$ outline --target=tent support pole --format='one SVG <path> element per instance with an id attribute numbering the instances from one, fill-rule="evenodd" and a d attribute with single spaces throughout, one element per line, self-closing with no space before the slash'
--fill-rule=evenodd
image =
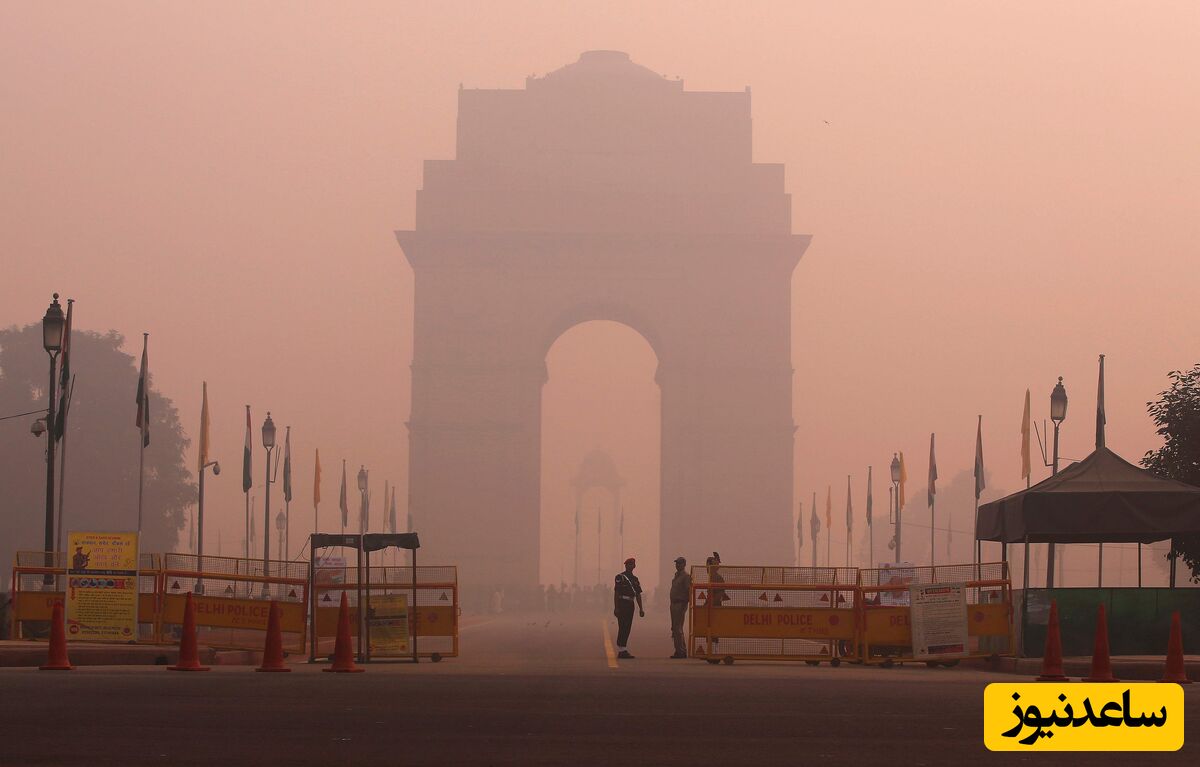
<path id="1" fill-rule="evenodd" d="M 1019 649 L 1019 657 L 1024 657 L 1024 650 L 1027 622 L 1029 585 L 1028 581 L 1029 569 L 1029 538 L 1027 533 L 1024 539 L 1024 559 L 1022 589 L 1021 634 L 1021 645 Z"/>

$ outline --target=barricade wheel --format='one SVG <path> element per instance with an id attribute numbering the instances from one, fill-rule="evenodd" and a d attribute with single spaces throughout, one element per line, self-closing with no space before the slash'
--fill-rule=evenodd
<path id="1" fill-rule="evenodd" d="M 716 665 L 720 663 L 719 659 L 706 658 L 706 662 L 712 665 Z"/>
<path id="2" fill-rule="evenodd" d="M 805 664 L 812 667 L 816 667 L 820 665 L 820 661 L 814 660 L 808 660 L 804 662 L 807 663 Z"/>
<path id="3" fill-rule="evenodd" d="M 831 667 L 836 668 L 841 665 L 841 659 L 835 657 L 830 660 Z"/>
<path id="4" fill-rule="evenodd" d="M 442 660 L 442 656 L 438 653 L 432 653 L 431 656 L 431 662 L 437 663 Z"/>
<path id="5" fill-rule="evenodd" d="M 723 659 L 723 663 L 726 665 L 734 665 L 734 658 L 731 656 L 725 656 Z"/>

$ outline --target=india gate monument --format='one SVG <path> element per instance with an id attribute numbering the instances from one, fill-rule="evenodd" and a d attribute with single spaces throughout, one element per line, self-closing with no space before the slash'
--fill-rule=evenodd
<path id="1" fill-rule="evenodd" d="M 793 424 L 790 279 L 811 238 L 793 233 L 783 165 L 752 161 L 751 92 L 693 92 L 613 51 L 588 51 L 576 61 L 513 90 L 459 89 L 455 158 L 426 161 L 413 230 L 395 233 L 415 276 L 409 503 L 426 562 L 459 563 L 464 587 L 530 587 L 538 583 L 542 396 L 548 350 L 558 337 L 577 324 L 594 320 L 617 321 L 642 334 L 657 355 L 656 381 L 661 391 L 660 562 L 664 568 L 680 553 L 694 561 L 717 548 L 728 565 L 792 561 Z"/>

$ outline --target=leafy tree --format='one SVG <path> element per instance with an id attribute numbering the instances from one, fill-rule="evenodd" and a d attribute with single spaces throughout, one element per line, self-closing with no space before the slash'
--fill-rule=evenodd
<path id="1" fill-rule="evenodd" d="M 77 378 L 66 431 L 67 459 L 64 491 L 64 530 L 136 530 L 140 433 L 135 425 L 137 377 L 136 359 L 121 350 L 124 338 L 113 330 L 104 335 L 75 329 L 71 341 L 71 371 Z M 150 403 L 150 444 L 146 449 L 142 552 L 173 551 L 184 522 L 184 510 L 195 501 L 195 489 L 184 452 L 189 443 L 171 401 L 155 390 L 151 376 Z M 36 440 L 28 429 L 37 416 L 0 421 L 0 567 L 7 571 L 17 550 L 40 551 L 44 547 L 46 434 Z M 46 408 L 49 370 L 40 323 L 0 330 L 0 416 Z"/>
<path id="2" fill-rule="evenodd" d="M 1172 385 L 1162 392 L 1157 400 L 1147 403 L 1147 409 L 1157 427 L 1157 432 L 1164 440 L 1164 445 L 1156 450 L 1148 451 L 1141 461 L 1143 466 L 1157 474 L 1200 487 L 1200 364 L 1187 371 L 1172 371 L 1168 375 Z M 1181 558 L 1190 569 L 1192 582 L 1200 582 L 1200 537 L 1174 538 L 1169 556 Z"/>

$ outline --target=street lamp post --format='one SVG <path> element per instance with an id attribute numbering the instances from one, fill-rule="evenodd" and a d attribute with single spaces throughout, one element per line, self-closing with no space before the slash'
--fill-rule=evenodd
<path id="1" fill-rule="evenodd" d="M 276 434 L 276 429 L 269 411 L 262 427 L 262 435 L 263 445 L 267 453 L 265 473 L 264 534 L 263 577 L 269 576 L 269 530 L 271 521 L 269 512 L 270 506 L 270 488 L 273 481 L 271 474 L 271 454 L 275 446 Z M 269 596 L 269 590 L 268 583 L 264 581 L 263 588 L 264 597 Z"/>
<path id="2" fill-rule="evenodd" d="M 1053 455 L 1052 462 L 1052 475 L 1057 475 L 1059 464 L 1059 443 L 1060 427 L 1066 416 L 1068 397 L 1062 382 L 1062 377 L 1060 377 L 1051 394 L 1051 419 L 1054 424 Z M 1055 544 L 1051 542 L 1048 546 L 1046 588 L 1054 588 L 1055 550 Z"/>
<path id="3" fill-rule="evenodd" d="M 895 510 L 894 525 L 894 538 L 896 562 L 902 562 L 901 547 L 901 506 L 899 488 L 899 484 L 901 476 L 901 468 L 897 453 L 895 454 L 890 466 L 890 473 L 894 491 L 894 506 Z"/>
<path id="4" fill-rule="evenodd" d="M 55 533 L 53 508 L 54 502 L 55 448 L 54 432 L 56 396 L 56 371 L 57 359 L 62 347 L 65 323 L 65 317 L 56 292 L 42 320 L 43 328 L 43 345 L 50 359 L 48 402 L 46 425 L 48 430 L 46 455 L 47 467 L 46 475 L 44 552 L 46 552 L 46 567 L 54 567 Z M 54 575 L 47 573 L 43 583 L 53 586 Z"/>
<path id="5" fill-rule="evenodd" d="M 198 483 L 198 497 L 197 520 L 198 533 L 196 543 L 197 565 L 197 571 L 204 572 L 203 556 L 204 526 L 204 500 L 205 474 L 207 469 L 211 467 L 215 477 L 220 474 L 220 462 L 212 461 L 203 464 L 200 468 Z M 194 590 L 196 594 L 204 594 L 203 579 L 198 579 Z"/>

